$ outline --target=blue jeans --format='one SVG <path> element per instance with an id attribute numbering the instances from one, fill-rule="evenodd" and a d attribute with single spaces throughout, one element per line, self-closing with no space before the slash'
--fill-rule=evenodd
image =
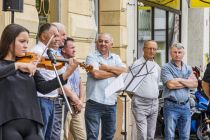
<path id="1" fill-rule="evenodd" d="M 50 140 L 50 139 L 52 128 L 54 113 L 54 101 L 44 98 L 40 97 L 38 99 L 42 114 L 44 124 L 43 131 L 43 135 L 44 133 L 45 140 Z"/>
<path id="2" fill-rule="evenodd" d="M 85 120 L 87 136 L 87 140 L 98 140 L 98 138 L 100 122 L 101 120 L 102 134 L 102 140 L 112 140 L 114 136 L 116 128 L 116 105 L 109 105 L 101 104 L 91 100 L 88 100 L 86 103 L 85 116 Z"/>
<path id="3" fill-rule="evenodd" d="M 51 136 L 51 140 L 58 140 L 60 139 L 61 129 L 62 112 L 62 106 L 60 105 L 59 98 L 57 98 L 54 103 L 54 108 L 55 106 L 54 111 L 54 117 L 52 129 Z"/>
<path id="4" fill-rule="evenodd" d="M 165 140 L 174 140 L 175 135 L 175 131 L 176 127 L 178 128 L 179 136 L 179 140 L 188 140 L 190 139 L 190 135 L 191 119 L 190 106 L 189 102 L 184 105 L 177 104 L 169 101 L 167 101 L 165 99 L 163 111 L 165 127 Z"/>

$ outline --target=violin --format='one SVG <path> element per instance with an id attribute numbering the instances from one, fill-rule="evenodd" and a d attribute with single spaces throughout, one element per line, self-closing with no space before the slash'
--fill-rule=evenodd
<path id="1" fill-rule="evenodd" d="M 93 66 L 91 65 L 89 65 L 84 62 L 79 62 L 79 66 L 85 70 L 87 72 L 89 72 L 93 70 Z M 69 63 L 68 62 L 69 60 L 68 59 L 60 58 L 56 58 L 56 61 L 61 62 Z"/>
<path id="2" fill-rule="evenodd" d="M 38 61 L 37 63 L 37 67 L 42 68 L 44 68 L 50 70 L 54 70 L 54 68 L 50 59 L 46 57 L 41 57 L 35 53 L 29 52 L 27 52 L 25 56 L 21 57 L 17 57 L 16 60 L 18 62 L 29 63 Z M 57 63 L 55 65 L 56 69 L 58 70 L 62 68 L 64 65 L 65 67 L 65 63 L 68 63 L 69 60 L 67 59 L 56 58 Z M 86 72 L 89 72 L 93 70 L 93 66 L 85 64 L 84 62 L 80 63 L 79 62 L 79 66 L 86 70 Z"/>

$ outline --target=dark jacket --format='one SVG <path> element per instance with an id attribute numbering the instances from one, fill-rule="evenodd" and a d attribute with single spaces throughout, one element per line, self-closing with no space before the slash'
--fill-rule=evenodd
<path id="1" fill-rule="evenodd" d="M 35 74 L 32 78 L 27 74 L 15 69 L 14 61 L 0 60 L 0 115 L 0 126 L 5 123 L 11 120 L 18 119 L 29 119 L 34 121 L 42 125 L 43 124 L 40 107 L 39 108 L 37 97 L 37 90 L 42 93 L 48 93 L 56 89 L 57 88 L 59 88 L 59 84 L 57 78 L 54 79 L 49 81 L 45 81 L 45 80 L 37 70 Z M 63 80 L 61 74 L 60 76 L 62 84 L 66 83 L 67 82 Z"/>

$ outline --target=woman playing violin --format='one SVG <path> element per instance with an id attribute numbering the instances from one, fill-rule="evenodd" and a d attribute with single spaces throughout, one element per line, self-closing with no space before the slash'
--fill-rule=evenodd
<path id="1" fill-rule="evenodd" d="M 34 63 L 30 63 L 16 62 L 16 57 L 20 57 L 24 56 L 26 52 L 28 47 L 29 35 L 29 31 L 25 28 L 19 25 L 15 24 L 9 24 L 4 30 L 1 37 L 0 44 L 0 90 L 1 88 L 0 97 L 0 139 L 5 140 L 42 140 L 42 133 L 39 128 L 43 125 L 40 108 L 38 104 L 37 97 L 37 91 L 45 94 L 50 92 L 58 88 L 59 84 L 56 78 L 46 81 L 36 69 L 36 65 Z M 61 80 L 62 84 L 65 84 L 67 79 L 78 65 L 77 63 L 70 60 L 70 65 L 67 69 L 63 74 L 59 76 Z"/>

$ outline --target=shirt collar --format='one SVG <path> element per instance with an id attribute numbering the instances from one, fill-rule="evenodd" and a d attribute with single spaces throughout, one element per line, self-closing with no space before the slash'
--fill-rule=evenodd
<path id="1" fill-rule="evenodd" d="M 46 47 L 46 45 L 40 41 L 38 41 L 38 46 L 42 46 L 40 47 L 44 50 Z"/>
<path id="2" fill-rule="evenodd" d="M 38 41 L 38 46 L 41 46 L 42 50 L 44 51 L 46 47 L 46 45 L 40 41 Z M 57 50 L 51 49 L 56 56 L 57 54 Z M 45 54 L 47 51 L 46 49 Z"/>
<path id="3" fill-rule="evenodd" d="M 147 61 L 144 57 L 145 56 L 142 56 L 142 60 Z M 150 60 L 152 59 L 148 59 L 148 61 L 154 62 L 154 59 Z"/>
<path id="4" fill-rule="evenodd" d="M 97 50 L 96 49 L 95 54 L 98 56 L 103 57 L 101 53 Z M 109 52 L 109 55 L 107 59 L 113 58 L 113 53 Z"/>
<path id="5" fill-rule="evenodd" d="M 174 61 L 172 60 L 170 60 L 171 64 L 174 65 L 177 69 L 178 67 Z M 183 66 L 183 61 L 181 61 L 181 69 Z"/>

